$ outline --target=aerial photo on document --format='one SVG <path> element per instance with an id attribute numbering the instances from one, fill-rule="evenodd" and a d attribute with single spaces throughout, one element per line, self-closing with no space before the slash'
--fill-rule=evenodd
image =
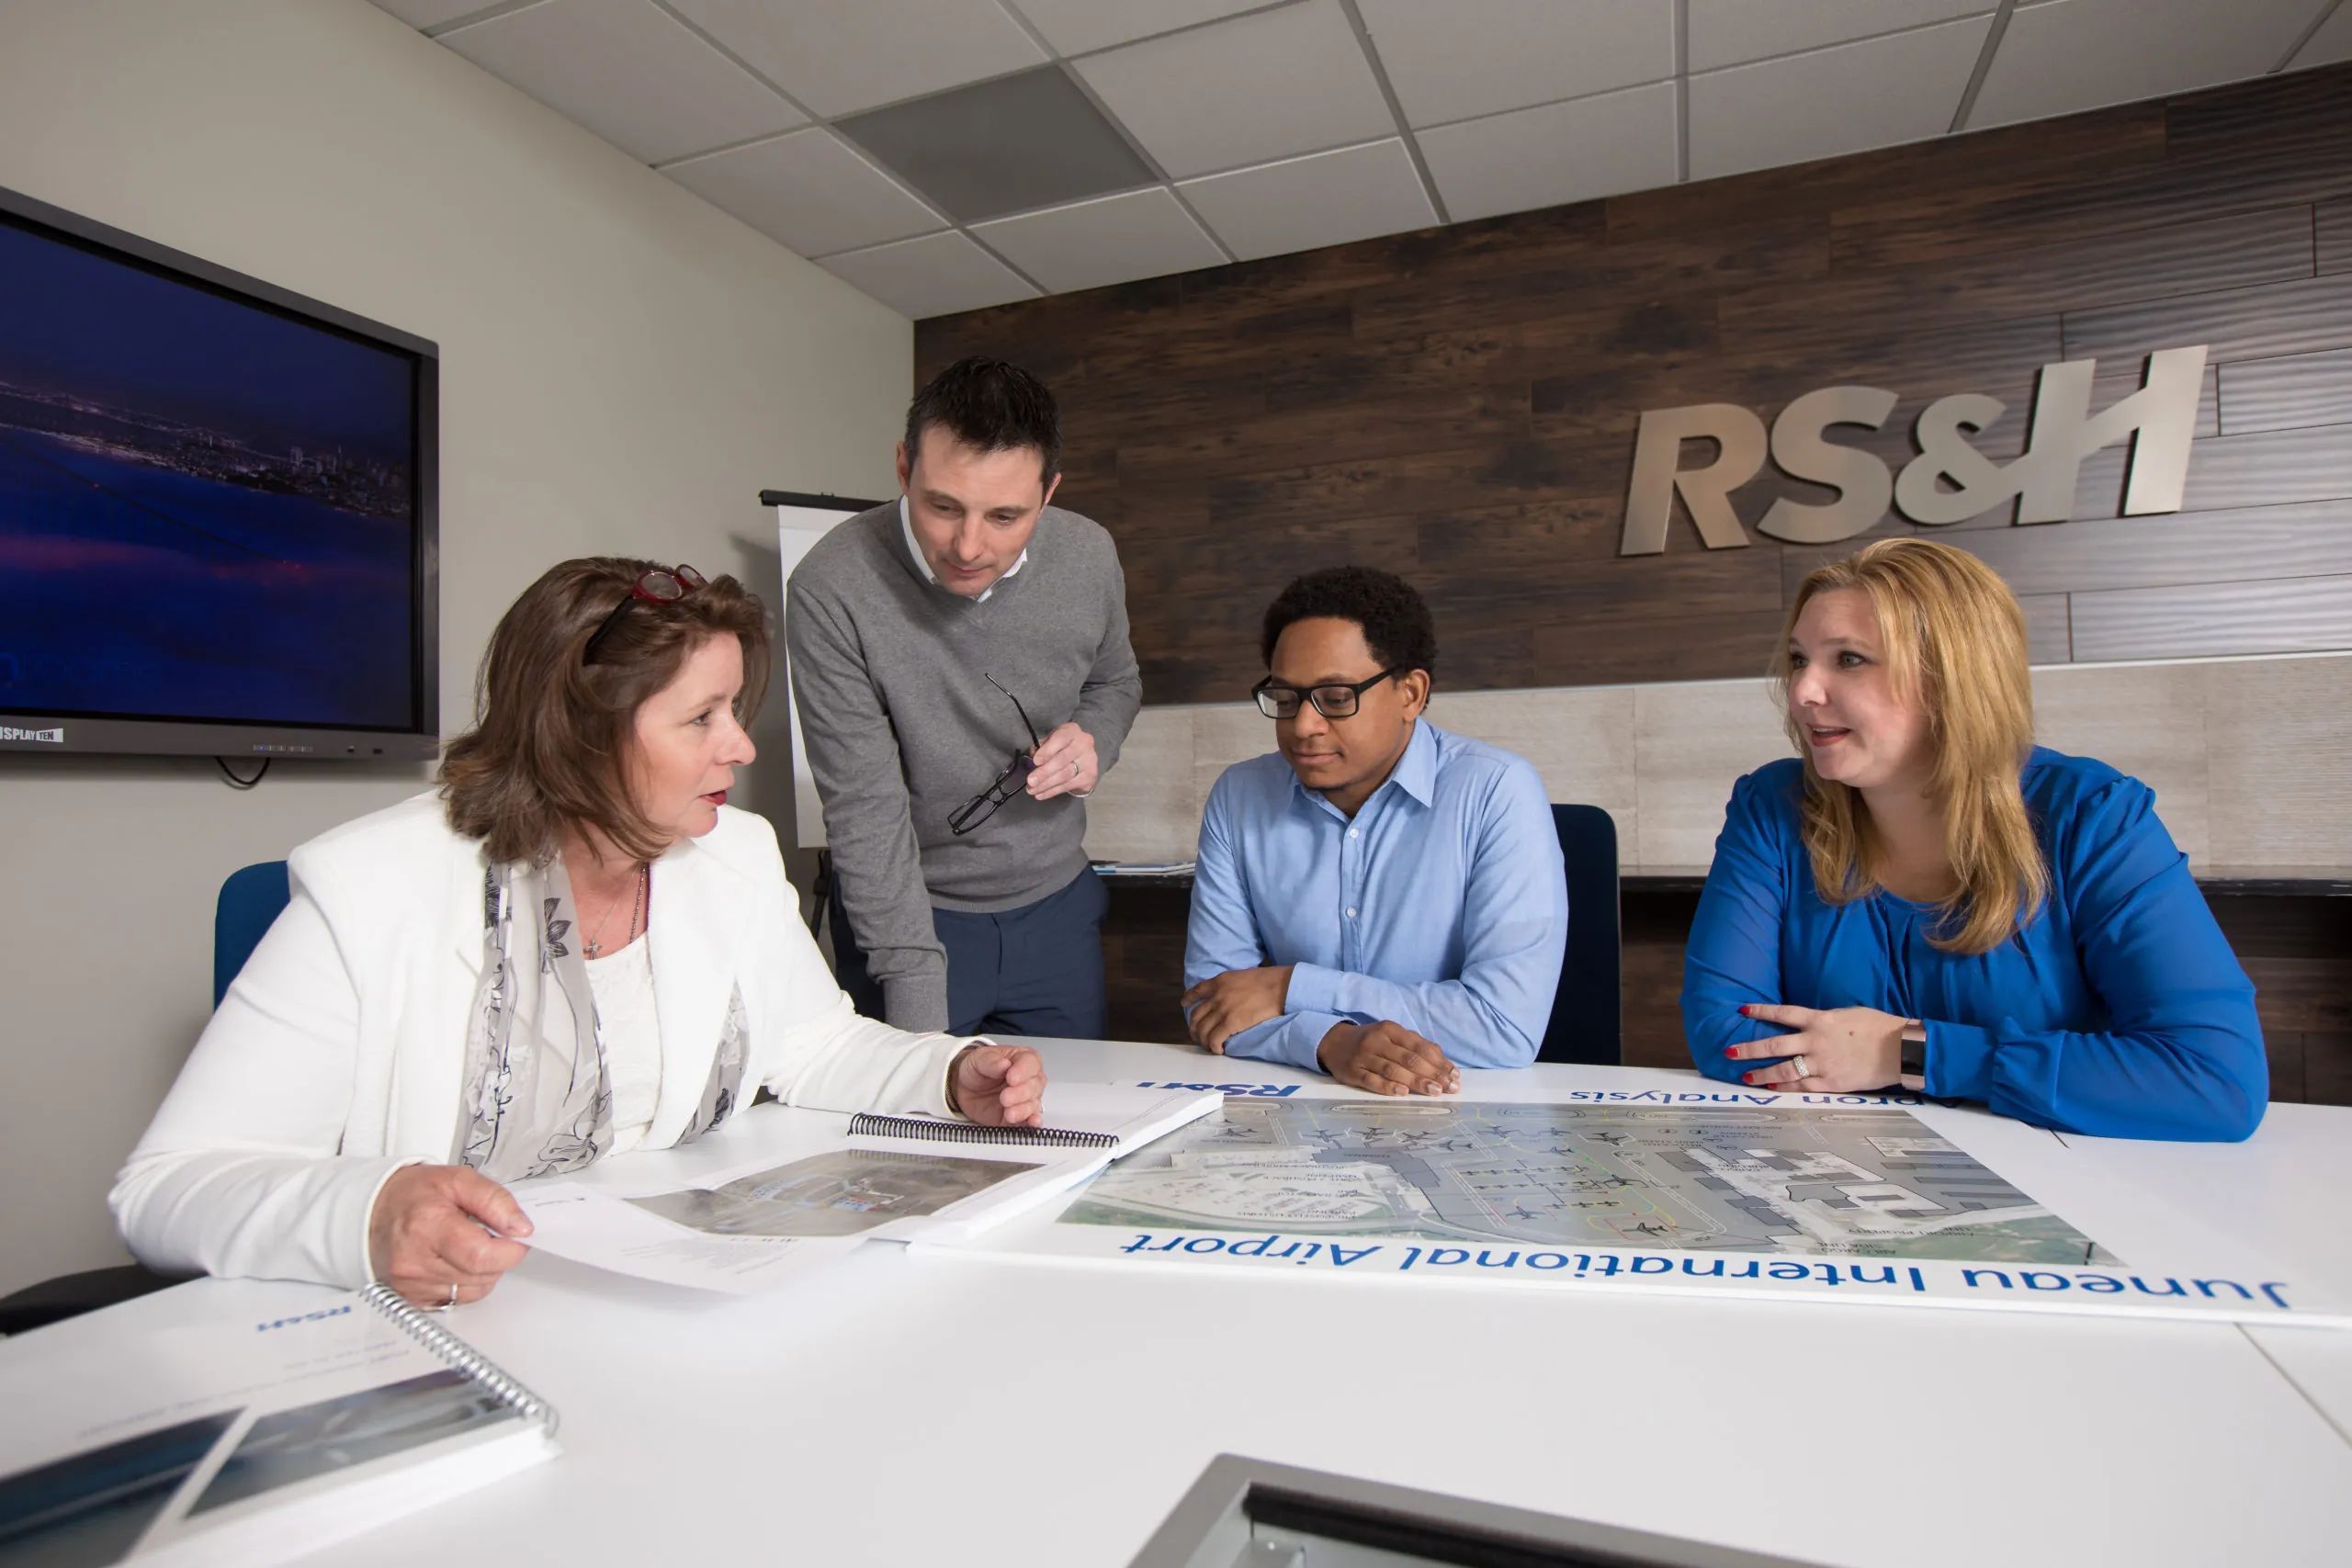
<path id="1" fill-rule="evenodd" d="M 124 1558 L 162 1516 L 191 1474 L 202 1467 L 242 1410 L 210 1414 L 103 1444 L 0 1477 L 0 1564 L 67 1568 L 116 1562 Z"/>
<path id="2" fill-rule="evenodd" d="M 808 1157 L 709 1190 L 689 1190 L 627 1200 L 663 1219 L 712 1235 L 843 1236 L 861 1234 L 901 1218 L 932 1214 L 962 1199 L 1037 1167 L 1028 1163 L 849 1148 Z"/>
<path id="3" fill-rule="evenodd" d="M 1062 1224 L 1250 1230 L 1278 1227 L 1286 1234 L 1973 1261 L 2116 1263 L 2107 1250 L 1897 1106 L 1693 1106 L 1227 1099 L 1222 1118 L 1196 1123 L 1109 1168 L 1060 1218 Z"/>
<path id="4" fill-rule="evenodd" d="M 325 1476 L 463 1433 L 513 1420 L 517 1413 L 491 1392 L 458 1371 L 442 1370 L 382 1387 L 371 1388 L 258 1417 L 188 1511 L 194 1516 L 288 1485 Z"/>

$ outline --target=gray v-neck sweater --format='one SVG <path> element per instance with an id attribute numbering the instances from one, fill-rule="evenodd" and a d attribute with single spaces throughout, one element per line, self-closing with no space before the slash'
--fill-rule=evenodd
<path id="1" fill-rule="evenodd" d="M 896 1027 L 920 1030 L 946 1028 L 945 954 L 933 927 L 932 908 L 995 912 L 1032 904 L 1066 886 L 1086 868 L 1084 803 L 1067 795 L 1040 803 L 1018 793 L 970 833 L 953 835 L 947 818 L 993 781 L 1031 740 L 1012 703 L 982 677 L 990 675 L 1019 698 L 1040 738 L 1073 720 L 1094 739 L 1102 773 L 1109 772 L 1140 706 L 1140 677 L 1129 643 L 1122 572 L 1111 536 L 1090 519 L 1049 506 L 1040 514 L 1023 566 L 978 604 L 930 582 L 907 549 L 896 501 L 837 525 L 797 565 L 787 586 L 786 635 L 792 692 L 849 919 Z"/>

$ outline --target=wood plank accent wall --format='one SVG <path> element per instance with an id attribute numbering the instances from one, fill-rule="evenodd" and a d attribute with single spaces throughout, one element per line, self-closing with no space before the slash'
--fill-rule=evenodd
<path id="1" fill-rule="evenodd" d="M 2095 407 L 2132 390 L 2152 349 L 2212 345 L 2182 515 L 2120 519 L 2121 446 L 2086 461 L 2074 523 L 2016 529 L 2007 508 L 1936 531 L 1886 517 L 1873 533 L 1932 533 L 1979 550 L 2027 600 L 2038 663 L 2352 648 L 2352 68 L 2335 68 L 1996 131 L 1047 299 L 918 323 L 918 378 L 968 352 L 1001 355 L 1045 376 L 1064 402 L 1068 453 L 1061 502 L 1101 520 L 1119 540 L 1148 703 L 1236 700 L 1261 673 L 1255 628 L 1267 601 L 1295 572 L 1350 560 L 1397 570 L 1428 594 L 1439 621 L 1442 688 L 1551 686 L 1738 676 L 1763 670 L 1792 586 L 1814 562 L 1859 545 L 1704 550 L 1679 505 L 1665 556 L 1617 556 L 1634 430 L 1642 410 L 1734 400 L 1770 419 L 1795 396 L 1829 384 L 1881 385 L 1902 395 L 1883 430 L 1855 441 L 1900 465 L 1920 408 L 1950 392 L 1989 392 L 2011 410 L 1976 445 L 1997 461 L 2021 451 L 2036 370 L 2063 357 L 2101 360 Z M 1774 496 L 1830 497 L 1770 468 L 1734 496 L 1750 532 Z"/>

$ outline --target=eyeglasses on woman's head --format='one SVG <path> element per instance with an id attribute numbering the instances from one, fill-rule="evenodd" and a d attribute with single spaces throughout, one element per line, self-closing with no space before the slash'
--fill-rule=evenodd
<path id="1" fill-rule="evenodd" d="M 593 663 L 598 649 L 636 603 L 668 604 L 681 600 L 689 592 L 707 586 L 707 580 L 692 566 L 681 564 L 670 569 L 650 569 L 638 578 L 628 593 L 606 616 L 583 646 L 582 663 Z"/>

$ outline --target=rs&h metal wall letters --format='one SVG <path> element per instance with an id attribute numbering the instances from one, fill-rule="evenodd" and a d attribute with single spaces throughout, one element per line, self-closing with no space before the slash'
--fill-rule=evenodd
<path id="1" fill-rule="evenodd" d="M 1876 455 L 1827 439 L 1833 425 L 1880 429 L 1897 404 L 1898 393 L 1875 387 L 1833 386 L 1807 393 L 1786 404 L 1768 434 L 1759 416 L 1739 404 L 1712 403 L 1645 412 L 1640 420 L 1620 551 L 1623 557 L 1664 552 L 1674 496 L 1679 493 L 1703 544 L 1710 549 L 1744 547 L 1751 542 L 1733 505 L 1732 493 L 1760 473 L 1768 455 L 1782 473 L 1839 491 L 1838 500 L 1819 504 L 1778 498 L 1756 526 L 1768 536 L 1795 544 L 1827 545 L 1864 533 L 1882 521 L 1890 506 L 1912 523 L 1939 526 L 1978 516 L 2014 499 L 2018 525 L 2068 521 L 2081 463 L 2098 449 L 2132 437 L 2123 514 L 2144 515 L 2177 512 L 2182 502 L 2208 346 L 2164 349 L 2149 355 L 2142 388 L 2094 415 L 2089 407 L 2096 360 L 2051 363 L 2040 371 L 2027 450 L 2005 467 L 1984 457 L 1971 442 L 2007 412 L 2002 400 L 1974 392 L 1943 397 L 1921 411 L 1912 428 L 1917 455 L 1895 475 Z M 1679 468 L 1684 442 L 1711 438 L 1720 448 L 1713 461 L 1696 468 Z"/>

